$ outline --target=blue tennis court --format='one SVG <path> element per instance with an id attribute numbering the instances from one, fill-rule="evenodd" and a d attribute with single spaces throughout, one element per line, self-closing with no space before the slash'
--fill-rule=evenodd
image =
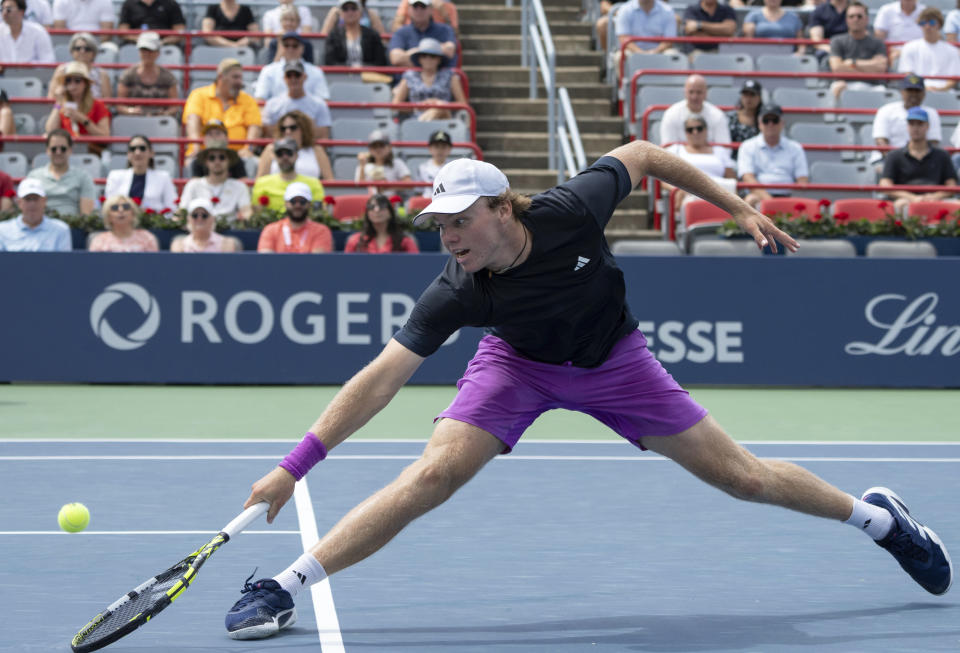
<path id="1" fill-rule="evenodd" d="M 298 597 L 298 623 L 274 639 L 243 643 L 226 638 L 222 620 L 247 575 L 270 576 L 285 568 L 308 544 L 358 502 L 393 478 L 423 448 L 423 442 L 369 440 L 344 443 L 310 476 L 272 526 L 259 520 L 212 557 L 190 590 L 145 627 L 105 649 L 109 651 L 457 651 L 510 652 L 557 651 L 956 651 L 960 645 L 960 607 L 951 594 L 933 598 L 913 583 L 888 554 L 852 528 L 765 506 L 737 502 L 698 481 L 674 464 L 619 442 L 522 441 L 514 453 L 497 459 L 446 504 L 417 521 L 381 552 Z M 68 651 L 72 634 L 121 594 L 197 548 L 239 512 L 250 485 L 290 450 L 290 441 L 5 441 L 0 442 L 0 474 L 8 491 L 0 534 L 4 559 L 0 595 L 7 616 L 0 651 Z M 758 455 L 794 460 L 854 495 L 878 483 L 892 487 L 950 546 L 960 542 L 954 491 L 960 445 L 948 443 L 780 443 L 749 443 Z M 80 500 L 92 508 L 91 526 L 82 534 L 61 534 L 55 520 L 60 504 Z"/>

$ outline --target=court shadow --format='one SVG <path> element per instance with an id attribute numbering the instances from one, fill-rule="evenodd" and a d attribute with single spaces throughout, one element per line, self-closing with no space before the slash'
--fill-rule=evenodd
<path id="1" fill-rule="evenodd" d="M 756 614 L 742 615 L 699 614 L 685 615 L 647 615 L 558 620 L 531 623 L 452 627 L 389 628 L 353 629 L 343 631 L 344 643 L 348 650 L 363 647 L 391 650 L 395 649 L 476 646 L 530 646 L 619 645 L 625 650 L 674 652 L 679 651 L 766 650 L 771 646 L 805 646 L 815 650 L 819 647 L 840 646 L 845 650 L 853 650 L 871 641 L 909 640 L 913 650 L 929 650 L 924 643 L 936 639 L 954 642 L 960 635 L 960 629 L 938 630 L 931 628 L 932 624 L 956 623 L 960 604 L 924 603 L 909 603 L 880 608 L 777 615 Z M 912 612 L 930 612 L 930 617 L 915 625 L 915 630 L 905 631 L 901 622 L 894 628 L 884 628 L 881 621 L 868 626 L 858 620 L 905 614 Z M 848 627 L 832 627 L 832 634 L 813 634 L 803 629 L 823 631 L 825 622 L 849 622 Z M 372 642 L 364 636 L 381 635 Z"/>

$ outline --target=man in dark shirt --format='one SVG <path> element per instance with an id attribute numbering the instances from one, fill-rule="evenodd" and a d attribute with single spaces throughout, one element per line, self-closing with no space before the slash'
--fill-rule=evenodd
<path id="1" fill-rule="evenodd" d="M 683 16 L 684 36 L 691 37 L 733 37 L 737 28 L 736 13 L 732 8 L 715 0 L 700 0 L 700 2 L 686 6 Z M 698 51 L 705 52 L 715 52 L 719 49 L 717 44 L 699 43 L 693 46 L 689 45 L 684 46 L 686 52 Z"/>
<path id="2" fill-rule="evenodd" d="M 818 41 L 828 40 L 837 35 L 848 32 L 846 13 L 850 0 L 828 0 L 816 6 L 808 20 L 808 34 L 810 39 Z M 831 46 L 827 43 L 814 46 L 814 52 L 822 64 L 828 58 Z"/>
<path id="3" fill-rule="evenodd" d="M 174 0 L 124 0 L 120 11 L 118 29 L 125 30 L 173 30 L 182 32 L 186 30 L 186 22 L 179 4 Z M 162 39 L 165 44 L 181 44 L 183 39 L 175 36 L 166 36 Z M 136 42 L 138 35 L 134 34 L 123 37 L 126 41 Z"/>
<path id="4" fill-rule="evenodd" d="M 932 185 L 957 186 L 957 175 L 948 153 L 941 149 L 931 146 L 927 139 L 928 117 L 927 112 L 919 107 L 913 107 L 907 110 L 907 119 L 909 142 L 905 147 L 889 152 L 885 159 L 880 185 Z M 912 202 L 941 200 L 954 195 L 956 191 L 946 190 L 941 191 L 917 193 L 903 190 L 890 191 L 888 195 L 894 202 L 895 209 L 898 213 Z"/>
<path id="5" fill-rule="evenodd" d="M 294 622 L 293 598 L 300 590 L 360 561 L 380 549 L 413 520 L 442 503 L 498 454 L 509 452 L 525 430 L 543 411 L 559 407 L 591 414 L 633 444 L 668 457 L 707 482 L 739 498 L 778 505 L 848 523 L 865 532 L 894 553 L 908 540 L 927 553 L 922 565 L 896 552 L 906 569 L 932 593 L 945 593 L 951 578 L 950 562 L 936 538 L 907 520 L 889 490 L 874 488 L 858 500 L 790 462 L 757 458 L 740 446 L 681 388 L 652 355 L 625 301 L 625 281 L 602 233 L 617 206 L 646 175 L 653 175 L 724 208 L 759 246 L 797 248 L 794 239 L 687 162 L 647 142 L 637 141 L 618 148 L 566 183 L 530 198 L 512 192 L 503 173 L 486 162 L 461 159 L 443 166 L 433 183 L 433 200 L 420 215 L 438 224 L 444 246 L 452 254 L 443 271 L 420 297 L 407 322 L 374 361 L 347 382 L 301 442 L 275 469 L 254 484 L 246 506 L 267 501 L 269 522 L 293 493 L 294 485 L 314 464 L 384 407 L 432 352 L 462 325 L 488 327 L 449 407 L 440 414 L 425 452 L 392 483 L 355 508 L 305 554 L 277 576 L 244 585 L 244 596 L 226 615 L 228 635 L 240 639 L 267 637 Z"/>
<path id="6" fill-rule="evenodd" d="M 868 10 L 864 4 L 856 1 L 850 4 L 846 11 L 847 32 L 831 37 L 829 63 L 831 72 L 864 73 L 885 73 L 889 63 L 884 42 L 868 34 Z M 850 81 L 838 80 L 831 85 L 831 91 L 837 99 L 846 88 L 870 88 L 875 85 L 869 82 L 854 80 Z M 877 91 L 883 90 L 885 83 L 877 85 Z"/>

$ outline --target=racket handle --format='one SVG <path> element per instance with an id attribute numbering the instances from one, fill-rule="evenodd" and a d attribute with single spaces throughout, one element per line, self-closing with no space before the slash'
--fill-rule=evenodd
<path id="1" fill-rule="evenodd" d="M 260 502 L 244 510 L 220 531 L 231 538 L 240 533 L 255 520 L 267 512 L 269 505 L 267 502 Z"/>

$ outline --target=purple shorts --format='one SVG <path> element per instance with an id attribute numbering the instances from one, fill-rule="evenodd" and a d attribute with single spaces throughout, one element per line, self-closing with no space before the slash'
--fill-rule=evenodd
<path id="1" fill-rule="evenodd" d="M 557 365 L 533 361 L 523 357 L 502 339 L 489 335 L 482 338 L 477 351 L 457 385 L 458 392 L 451 405 L 436 418 L 450 418 L 470 424 L 489 432 L 503 442 L 507 454 L 532 422 L 545 411 L 558 408 L 579 411 L 595 418 L 635 445 L 643 448 L 639 441 L 641 436 L 668 436 L 684 431 L 703 419 L 707 413 L 664 369 L 647 348 L 645 336 L 638 330 L 621 339 L 613 348 L 607 360 L 597 368 L 578 368 L 569 363 Z"/>

